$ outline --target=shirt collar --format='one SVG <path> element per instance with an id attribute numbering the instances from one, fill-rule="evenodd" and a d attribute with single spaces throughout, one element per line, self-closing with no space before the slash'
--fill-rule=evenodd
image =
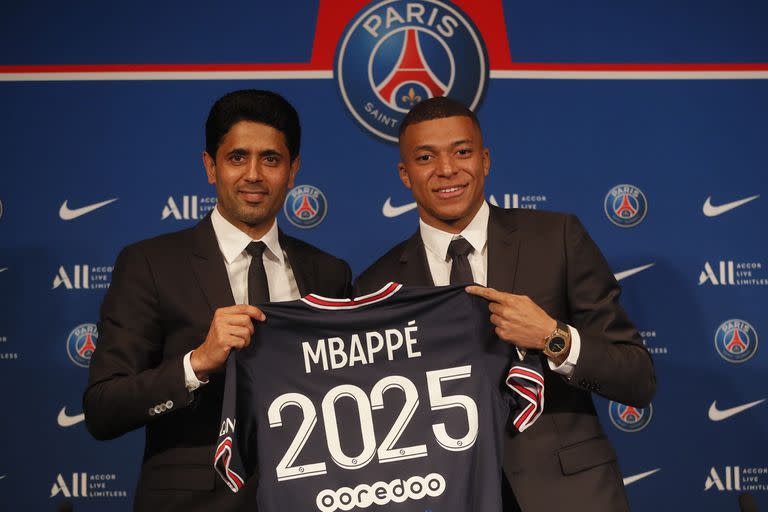
<path id="1" fill-rule="evenodd" d="M 421 218 L 419 221 L 420 233 L 426 248 L 442 260 L 447 261 L 447 253 L 449 244 L 454 238 L 463 237 L 470 243 L 476 253 L 481 253 L 487 242 L 487 231 L 490 208 L 485 200 L 472 220 L 458 235 L 440 230 L 427 224 Z"/>
<path id="2" fill-rule="evenodd" d="M 245 249 L 252 240 L 248 235 L 236 227 L 223 217 L 216 206 L 211 215 L 211 220 L 220 250 L 225 259 L 227 264 L 231 264 L 235 259 L 243 253 Z M 282 264 L 284 259 L 283 252 L 279 242 L 277 222 L 275 220 L 271 227 L 259 241 L 265 242 L 268 252 Z"/>

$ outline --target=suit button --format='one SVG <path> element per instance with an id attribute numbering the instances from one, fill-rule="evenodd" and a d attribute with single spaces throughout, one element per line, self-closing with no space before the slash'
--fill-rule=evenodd
<path id="1" fill-rule="evenodd" d="M 154 416 L 156 414 L 154 409 L 153 408 L 149 408 L 148 412 L 150 416 Z"/>
<path id="2" fill-rule="evenodd" d="M 169 409 L 173 408 L 174 404 L 173 401 L 169 400 L 165 404 L 168 409 Z"/>
<path id="3" fill-rule="evenodd" d="M 156 405 L 154 408 L 154 412 L 157 414 L 159 414 L 163 412 L 163 411 L 160 406 L 161 405 Z"/>

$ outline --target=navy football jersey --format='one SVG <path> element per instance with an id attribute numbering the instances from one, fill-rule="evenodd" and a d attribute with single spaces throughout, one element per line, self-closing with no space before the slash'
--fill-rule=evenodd
<path id="1" fill-rule="evenodd" d="M 513 347 L 494 336 L 486 300 L 465 293 L 463 286 L 404 288 L 392 282 L 379 291 L 356 299 L 331 299 L 310 295 L 296 301 L 262 305 L 267 320 L 257 325 L 251 345 L 230 355 L 227 366 L 221 429 L 214 462 L 217 472 L 235 493 L 247 478 L 259 478 L 258 508 L 261 512 L 358 510 L 363 509 L 394 511 L 432 510 L 444 512 L 501 511 L 502 438 L 505 427 L 524 430 L 536 420 L 543 409 L 544 383 L 538 358 L 531 355 L 520 361 Z"/>

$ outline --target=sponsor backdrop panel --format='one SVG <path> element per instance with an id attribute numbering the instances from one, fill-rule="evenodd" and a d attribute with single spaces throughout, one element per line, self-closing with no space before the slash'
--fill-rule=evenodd
<path id="1" fill-rule="evenodd" d="M 519 2 L 418 2 L 228 2 L 213 11 L 178 5 L 164 13 L 145 5 L 111 15 L 46 2 L 46 16 L 20 6 L 2 22 L 6 51 L 0 61 L 4 161 L 0 181 L 0 284 L 4 297 L 0 318 L 0 381 L 5 418 L 0 424 L 0 509 L 53 510 L 68 499 L 77 511 L 129 510 L 144 442 L 140 431 L 106 443 L 90 439 L 82 421 L 81 398 L 92 348 L 98 345 L 97 315 L 118 251 L 130 242 L 192 225 L 215 206 L 215 191 L 207 184 L 201 161 L 204 121 L 211 103 L 227 91 L 248 87 L 273 89 L 285 95 L 300 111 L 303 126 L 302 167 L 278 221 L 284 230 L 347 259 L 357 273 L 416 228 L 417 213 L 397 174 L 398 148 L 390 141 L 405 110 L 423 98 L 442 93 L 475 104 L 493 160 L 487 187 L 489 201 L 500 206 L 576 212 L 604 253 L 623 286 L 623 301 L 653 355 L 659 383 L 657 396 L 650 408 L 638 409 L 596 398 L 596 405 L 608 436 L 615 442 L 633 510 L 664 510 L 685 504 L 703 511 L 736 510 L 738 495 L 748 491 L 768 511 L 768 400 L 765 310 L 768 285 L 768 248 L 764 238 L 766 153 L 764 140 L 768 101 L 768 35 L 763 29 L 767 8 L 754 2 L 714 2 L 671 11 L 664 2 L 609 9 L 587 1 L 552 9 Z"/>

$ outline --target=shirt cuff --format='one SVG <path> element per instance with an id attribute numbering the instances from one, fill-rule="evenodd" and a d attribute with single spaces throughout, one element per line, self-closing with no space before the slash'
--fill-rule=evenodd
<path id="1" fill-rule="evenodd" d="M 579 333 L 576 329 L 569 325 L 568 326 L 571 336 L 571 347 L 567 358 L 561 365 L 555 365 L 549 358 L 547 361 L 550 369 L 554 372 L 562 375 L 569 379 L 572 377 L 580 354 L 580 350 L 581 346 Z"/>
<path id="2" fill-rule="evenodd" d="M 185 355 L 183 359 L 183 363 L 185 379 L 185 386 L 190 393 L 209 382 L 208 380 L 202 381 L 198 379 L 191 365 L 191 356 L 192 350 Z"/>

